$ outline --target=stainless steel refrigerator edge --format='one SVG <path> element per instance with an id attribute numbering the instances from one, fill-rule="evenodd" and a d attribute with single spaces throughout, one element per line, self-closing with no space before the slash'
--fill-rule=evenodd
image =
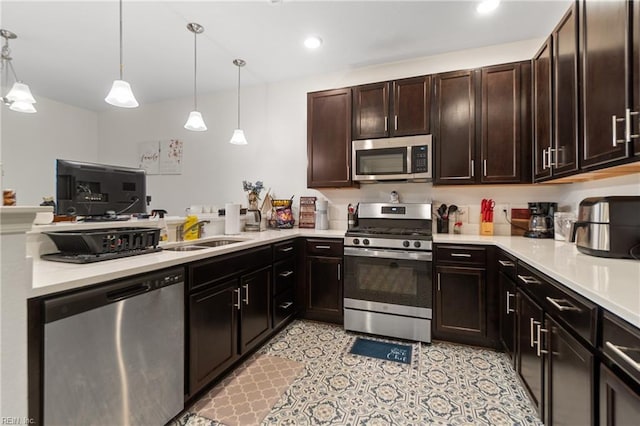
<path id="1" fill-rule="evenodd" d="M 47 426 L 64 425 L 163 425 L 182 411 L 184 403 L 184 277 L 182 268 L 146 275 L 45 301 L 44 370 L 44 422 Z"/>

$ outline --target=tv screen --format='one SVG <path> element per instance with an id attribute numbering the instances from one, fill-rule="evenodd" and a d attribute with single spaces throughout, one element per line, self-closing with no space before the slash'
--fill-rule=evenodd
<path id="1" fill-rule="evenodd" d="M 68 160 L 56 159 L 56 187 L 57 201 L 56 214 L 63 215 L 94 216 L 110 216 L 123 214 L 146 213 L 146 177 L 145 170 L 125 167 Z"/>

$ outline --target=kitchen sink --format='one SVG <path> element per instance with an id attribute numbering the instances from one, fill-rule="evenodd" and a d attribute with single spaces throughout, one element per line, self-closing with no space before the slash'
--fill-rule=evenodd
<path id="1" fill-rule="evenodd" d="M 196 244 L 197 246 L 216 247 L 222 246 L 230 244 L 242 242 L 242 240 L 212 240 L 214 241 L 202 242 L 197 242 Z"/>
<path id="2" fill-rule="evenodd" d="M 174 247 L 164 248 L 164 250 L 171 251 L 181 251 L 179 252 L 186 251 L 191 251 L 200 250 L 208 248 L 209 247 L 194 245 L 187 245 L 183 246 L 178 246 Z"/>

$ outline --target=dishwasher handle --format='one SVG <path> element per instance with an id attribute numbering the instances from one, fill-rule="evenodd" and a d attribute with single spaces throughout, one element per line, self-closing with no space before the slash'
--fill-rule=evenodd
<path id="1" fill-rule="evenodd" d="M 109 292 L 106 295 L 107 300 L 111 302 L 115 302 L 130 298 L 150 291 L 151 287 L 148 283 L 142 283 Z"/>

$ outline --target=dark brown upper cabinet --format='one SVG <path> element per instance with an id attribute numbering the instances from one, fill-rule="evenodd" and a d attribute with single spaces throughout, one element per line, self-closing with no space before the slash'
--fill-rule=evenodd
<path id="1" fill-rule="evenodd" d="M 632 88 L 632 106 L 630 114 L 633 114 L 630 122 L 631 133 L 630 137 L 632 138 L 635 156 L 640 156 L 640 23 L 640 1 L 634 1 L 632 5 L 632 22 L 634 22 L 632 40 L 632 73 L 633 77 Z"/>
<path id="2" fill-rule="evenodd" d="M 576 7 L 574 3 L 563 17 L 534 59 L 534 147 L 533 154 L 534 180 L 540 181 L 572 174 L 578 171 L 578 150 L 579 144 L 578 111 L 578 30 L 576 15 Z"/>
<path id="3" fill-rule="evenodd" d="M 475 74 L 473 70 L 467 70 L 439 74 L 434 77 L 433 133 L 435 149 L 435 184 L 466 184 L 475 183 L 475 113 Z"/>
<path id="4" fill-rule="evenodd" d="M 548 164 L 548 159 L 547 155 L 550 151 L 553 139 L 552 129 L 553 125 L 552 92 L 552 65 L 553 61 L 552 40 L 550 36 L 534 57 L 533 62 L 533 92 L 534 138 L 533 161 L 534 179 L 538 180 L 551 176 L 551 169 Z"/>
<path id="5" fill-rule="evenodd" d="M 629 85 L 632 79 L 632 71 L 629 65 L 630 52 L 632 7 L 635 2 L 622 0 L 612 1 L 583 1 L 579 2 L 580 53 L 582 85 L 581 119 L 583 135 L 580 159 L 580 169 L 599 168 L 627 158 L 632 155 L 630 137 L 626 123 L 631 120 L 630 114 L 631 104 Z"/>
<path id="6" fill-rule="evenodd" d="M 481 164 L 480 183 L 526 183 L 531 181 L 530 170 L 530 141 L 531 135 L 530 126 L 531 68 L 530 61 L 481 68 L 481 85 L 480 158 Z"/>
<path id="7" fill-rule="evenodd" d="M 311 93 L 307 93 L 307 187 L 311 188 L 334 187 L 348 187 L 353 186 L 350 169 L 351 159 L 351 105 L 352 97 L 350 88 L 345 88 Z"/>
<path id="8" fill-rule="evenodd" d="M 388 82 L 382 82 L 353 87 L 353 139 L 367 139 L 428 134 L 430 130 L 430 100 L 431 76 L 421 76 Z"/>

